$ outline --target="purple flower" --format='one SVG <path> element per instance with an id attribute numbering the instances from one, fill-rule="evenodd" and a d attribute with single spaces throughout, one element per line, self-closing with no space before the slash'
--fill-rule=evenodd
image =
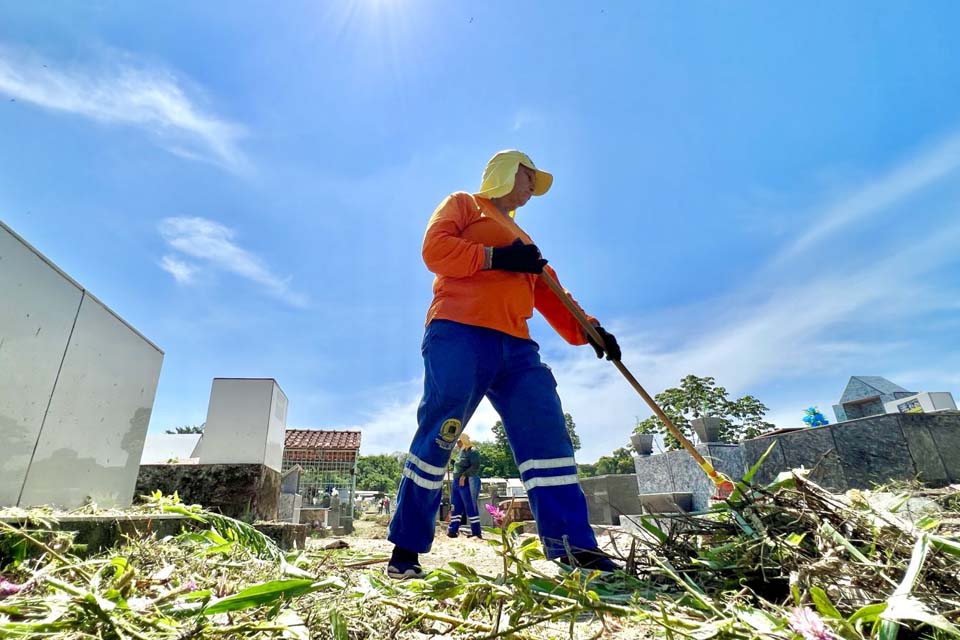
<path id="1" fill-rule="evenodd" d="M 497 507 L 491 504 L 488 504 L 484 506 L 488 512 L 491 516 L 496 526 L 499 527 L 502 525 L 505 516 L 505 512 L 501 510 Z"/>
<path id="2" fill-rule="evenodd" d="M 21 590 L 22 586 L 8 581 L 5 579 L 0 578 L 0 598 L 4 598 L 17 593 Z"/>
<path id="3" fill-rule="evenodd" d="M 806 640 L 833 640 L 835 637 L 827 627 L 823 620 L 816 612 L 809 608 L 803 607 L 794 607 L 788 616 L 789 625 L 793 631 L 799 634 Z"/>
<path id="4" fill-rule="evenodd" d="M 182 586 L 183 592 L 188 592 L 197 591 L 198 587 L 197 583 L 192 579 L 185 582 Z"/>

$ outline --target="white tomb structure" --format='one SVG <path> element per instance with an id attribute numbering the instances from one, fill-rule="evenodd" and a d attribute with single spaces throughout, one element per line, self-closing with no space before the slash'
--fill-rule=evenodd
<path id="1" fill-rule="evenodd" d="M 950 392 L 923 392 L 917 394 L 890 401 L 884 403 L 885 413 L 929 413 L 948 410 L 956 411 L 957 407 Z"/>
<path id="2" fill-rule="evenodd" d="M 200 464 L 261 464 L 280 472 L 282 465 L 288 403 L 287 398 L 274 379 L 240 378 L 214 378 L 204 432 L 197 451 Z"/>
<path id="3" fill-rule="evenodd" d="M 33 506 L 47 504 L 70 508 L 92 501 L 103 506 L 126 506 L 131 503 L 164 353 L 0 221 L 0 453 L 0 506 Z"/>

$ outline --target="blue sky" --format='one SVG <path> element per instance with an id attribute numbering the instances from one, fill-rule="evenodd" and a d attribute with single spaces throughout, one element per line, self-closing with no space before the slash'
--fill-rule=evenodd
<path id="1" fill-rule="evenodd" d="M 275 377 L 290 399 L 289 427 L 363 428 L 365 454 L 406 449 L 412 434 L 422 375 L 419 347 L 432 278 L 418 256 L 425 222 L 448 192 L 475 189 L 488 156 L 503 148 L 522 148 L 557 178 L 551 192 L 522 209 L 518 218 L 583 306 L 620 337 L 625 363 L 653 394 L 690 373 L 713 376 L 733 393 L 757 395 L 779 426 L 799 426 L 805 406 L 818 404 L 828 418 L 850 375 L 883 375 L 910 389 L 960 392 L 960 250 L 960 49 L 956 37 L 960 6 L 949 2 L 684 3 L 678 2 L 541 3 L 344 0 L 336 2 L 249 3 L 3 2 L 0 9 L 0 218 L 166 351 L 150 430 L 204 421 L 212 377 Z M 584 442 L 580 460 L 591 461 L 626 442 L 635 419 L 650 413 L 616 371 L 585 348 L 569 348 L 538 318 L 531 324 Z M 482 439 L 496 417 L 484 404 L 469 428 Z"/>

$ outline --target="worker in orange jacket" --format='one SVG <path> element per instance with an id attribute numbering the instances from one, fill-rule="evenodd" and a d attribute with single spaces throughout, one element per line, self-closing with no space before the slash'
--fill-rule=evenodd
<path id="1" fill-rule="evenodd" d="M 424 575 L 418 556 L 431 548 L 444 473 L 455 443 L 484 395 L 500 415 L 521 476 L 547 557 L 571 566 L 612 572 L 618 566 L 600 550 L 588 521 L 586 501 L 578 480 L 575 458 L 552 371 L 540 361 L 538 344 L 530 339 L 527 322 L 536 308 L 565 340 L 573 345 L 592 344 L 598 357 L 620 360 L 620 350 L 614 337 L 591 318 L 605 344 L 594 344 L 556 295 L 538 277 L 545 270 L 557 277 L 535 245 L 525 243 L 501 220 L 510 217 L 534 195 L 544 195 L 553 183 L 551 174 L 537 169 L 529 156 L 514 150 L 496 153 L 485 168 L 480 191 L 473 194 L 458 192 L 447 197 L 434 212 L 427 225 L 422 252 L 426 266 L 436 275 L 422 347 L 425 366 L 424 394 L 418 410 L 418 428 L 406 459 L 388 539 L 395 544 L 387 574 L 401 580 Z"/>

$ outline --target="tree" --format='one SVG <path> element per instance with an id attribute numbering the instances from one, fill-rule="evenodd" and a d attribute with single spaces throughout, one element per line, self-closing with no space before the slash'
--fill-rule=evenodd
<path id="1" fill-rule="evenodd" d="M 599 458 L 595 466 L 595 475 L 626 474 L 634 473 L 635 469 L 632 456 L 629 449 L 625 447 L 620 447 L 613 452 L 610 456 L 603 456 Z"/>
<path id="2" fill-rule="evenodd" d="M 717 417 L 725 422 L 719 440 L 728 443 L 736 443 L 747 438 L 752 438 L 775 427 L 762 419 L 769 409 L 753 396 L 747 395 L 735 400 L 729 400 L 727 389 L 716 385 L 713 377 L 698 377 L 694 375 L 688 375 L 681 380 L 680 387 L 667 389 L 655 396 L 656 401 L 678 429 L 692 440 L 694 435 L 690 420 L 702 417 Z M 664 443 L 669 450 L 681 448 L 679 441 L 670 434 L 664 424 L 655 415 L 637 423 L 634 433 L 654 432 L 664 434 Z"/>
<path id="3" fill-rule="evenodd" d="M 587 463 L 583 463 L 577 465 L 578 476 L 582 478 L 587 478 L 592 477 L 598 475 L 596 471 L 596 464 Z"/>
<path id="4" fill-rule="evenodd" d="M 494 437 L 494 442 L 475 442 L 474 444 L 480 456 L 481 462 L 481 477 L 497 477 L 504 478 L 519 477 L 519 472 L 514 459 L 513 453 L 506 436 L 505 429 L 502 422 L 498 420 L 491 429 Z"/>
<path id="5" fill-rule="evenodd" d="M 392 494 L 397 490 L 402 471 L 403 459 L 395 454 L 384 454 L 380 455 L 359 456 L 357 463 L 356 486 L 358 490 L 380 491 L 385 493 Z"/>
<path id="6" fill-rule="evenodd" d="M 187 425 L 175 427 L 176 428 L 166 430 L 165 433 L 170 434 L 202 434 L 205 426 L 205 422 L 199 425 Z"/>
<path id="7" fill-rule="evenodd" d="M 490 478 L 494 477 L 507 478 L 518 476 L 517 468 L 511 452 L 509 450 L 505 451 L 494 442 L 481 442 L 474 442 L 474 446 L 480 457 L 480 476 L 484 478 Z"/>
<path id="8" fill-rule="evenodd" d="M 574 451 L 580 450 L 581 446 L 581 442 L 579 437 L 576 432 L 576 425 L 570 413 L 565 413 L 564 415 L 566 430 L 571 441 Z"/>

